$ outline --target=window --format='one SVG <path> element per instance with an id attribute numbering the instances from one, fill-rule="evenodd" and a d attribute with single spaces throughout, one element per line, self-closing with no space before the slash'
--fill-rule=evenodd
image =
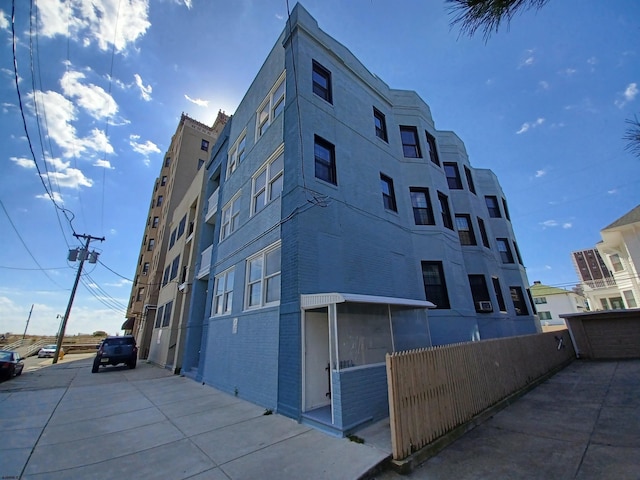
<path id="1" fill-rule="evenodd" d="M 171 265 L 170 280 L 174 280 L 177 276 L 179 266 L 180 256 L 179 254 L 173 261 Z"/>
<path id="2" fill-rule="evenodd" d="M 477 245 L 476 238 L 473 229 L 471 221 L 470 215 L 464 214 L 455 215 L 457 229 L 461 245 Z"/>
<path id="3" fill-rule="evenodd" d="M 552 318 L 551 312 L 547 311 L 539 311 L 538 314 L 540 320 L 551 320 Z"/>
<path id="4" fill-rule="evenodd" d="M 247 272 L 246 299 L 245 303 L 247 308 L 254 308 L 276 303 L 280 300 L 280 281 L 281 249 L 279 244 L 262 252 L 256 256 L 247 260 Z"/>
<path id="5" fill-rule="evenodd" d="M 502 202 L 506 219 L 510 221 L 510 216 L 506 201 L 503 197 L 502 200 Z"/>
<path id="6" fill-rule="evenodd" d="M 166 185 L 167 181 L 167 176 L 162 176 L 161 182 L 160 185 L 162 186 Z"/>
<path id="7" fill-rule="evenodd" d="M 380 176 L 381 185 L 383 201 L 384 208 L 388 210 L 397 211 L 397 208 L 393 184 L 393 180 L 381 173 Z"/>
<path id="8" fill-rule="evenodd" d="M 452 219 L 448 203 L 448 199 L 446 195 L 445 195 L 438 191 L 438 198 L 440 207 L 440 211 L 444 226 L 449 229 L 453 230 L 453 226 Z"/>
<path id="9" fill-rule="evenodd" d="M 163 201 L 163 197 L 162 195 L 158 195 L 156 203 L 156 206 L 159 207 L 162 205 Z"/>
<path id="10" fill-rule="evenodd" d="M 258 173 L 254 178 L 252 184 L 252 214 L 255 214 L 281 193 L 283 185 L 283 174 L 284 154 L 280 153 L 276 158 L 268 162 Z"/>
<path id="11" fill-rule="evenodd" d="M 231 175 L 237 168 L 246 155 L 246 131 L 243 132 L 238 138 L 233 147 L 230 149 L 228 157 L 227 176 Z"/>
<path id="12" fill-rule="evenodd" d="M 138 290 L 136 298 L 136 301 L 142 301 L 144 296 L 145 288 L 143 287 L 139 287 Z"/>
<path id="13" fill-rule="evenodd" d="M 230 313 L 232 309 L 233 288 L 234 276 L 234 270 L 231 269 L 215 277 L 215 290 L 213 305 L 212 309 L 213 315 L 220 315 Z"/>
<path id="14" fill-rule="evenodd" d="M 409 158 L 421 158 L 420 146 L 419 145 L 417 131 L 416 127 L 410 126 L 400 126 L 400 131 L 403 148 L 403 153 L 404 157 Z"/>
<path id="15" fill-rule="evenodd" d="M 197 168 L 198 171 L 201 169 L 205 162 L 203 159 L 199 159 L 198 161 Z"/>
<path id="16" fill-rule="evenodd" d="M 174 229 L 171 233 L 170 235 L 169 248 L 170 249 L 174 246 L 176 239 L 177 230 Z"/>
<path id="17" fill-rule="evenodd" d="M 410 193 L 413 210 L 415 225 L 435 225 L 435 221 L 433 211 L 430 200 L 428 189 L 416 188 L 410 188 Z"/>
<path id="18" fill-rule="evenodd" d="M 620 257 L 618 254 L 614 254 L 609 256 L 614 272 L 619 272 L 623 270 L 624 270 Z"/>
<path id="19" fill-rule="evenodd" d="M 486 229 L 484 220 L 479 217 L 477 217 L 479 227 L 481 235 L 482 242 L 485 248 L 490 248 L 489 238 L 488 237 Z"/>
<path id="20" fill-rule="evenodd" d="M 150 265 L 149 262 L 145 262 L 143 266 L 142 273 L 143 275 L 147 275 L 148 274 Z"/>
<path id="21" fill-rule="evenodd" d="M 156 317 L 155 321 L 154 328 L 160 328 L 162 321 L 164 310 L 164 305 L 158 309 L 156 313 Z"/>
<path id="22" fill-rule="evenodd" d="M 204 139 L 202 139 L 201 144 L 201 150 L 206 151 L 208 151 L 209 147 L 209 141 Z"/>
<path id="23" fill-rule="evenodd" d="M 462 189 L 462 183 L 459 172 L 458 166 L 456 163 L 444 162 L 444 168 L 447 180 L 448 185 L 450 189 Z"/>
<path id="24" fill-rule="evenodd" d="M 261 137 L 269 126 L 284 108 L 285 102 L 285 73 L 283 72 L 276 82 L 276 83 L 258 109 L 256 118 L 257 124 L 256 132 L 257 138 Z"/>
<path id="25" fill-rule="evenodd" d="M 479 275 L 476 274 L 472 275 L 468 275 L 469 283 L 476 312 L 486 313 L 492 310 L 491 304 L 491 300 L 484 275 Z"/>
<path id="26" fill-rule="evenodd" d="M 599 301 L 601 301 L 601 303 L 603 310 L 609 310 L 609 307 L 607 299 L 603 298 Z"/>
<path id="27" fill-rule="evenodd" d="M 171 269 L 171 267 L 169 266 L 167 266 L 164 271 L 162 284 L 163 288 L 169 281 L 169 277 Z"/>
<path id="28" fill-rule="evenodd" d="M 497 238 L 496 240 L 498 248 L 499 253 L 501 257 L 503 263 L 514 263 L 513 255 L 510 248 L 509 243 L 507 238 Z"/>
<path id="29" fill-rule="evenodd" d="M 499 280 L 497 277 L 492 277 L 492 281 L 497 300 L 499 309 L 502 312 L 506 312 L 507 310 L 503 294 L 501 288 Z"/>
<path id="30" fill-rule="evenodd" d="M 631 290 L 627 290 L 622 292 L 625 298 L 626 304 L 627 304 L 627 308 L 635 308 L 637 307 L 637 303 Z"/>
<path id="31" fill-rule="evenodd" d="M 315 136 L 314 154 L 315 158 L 315 177 L 330 183 L 337 185 L 335 158 L 335 146 L 318 136 Z"/>
<path id="32" fill-rule="evenodd" d="M 425 131 L 426 136 L 427 140 L 427 146 L 430 160 L 439 167 L 440 165 L 439 158 L 436 147 L 436 141 L 435 137 L 428 132 Z"/>
<path id="33" fill-rule="evenodd" d="M 162 327 L 166 327 L 169 326 L 171 318 L 172 311 L 173 301 L 171 301 L 164 305 L 164 312 L 162 324 Z"/>
<path id="34" fill-rule="evenodd" d="M 522 258 L 517 244 L 514 240 L 513 242 L 514 250 L 519 264 L 522 265 L 523 265 L 523 263 Z"/>
<path id="35" fill-rule="evenodd" d="M 466 177 L 469 190 L 474 194 L 476 194 L 475 186 L 473 180 L 472 176 L 471 171 L 467 166 L 464 166 L 465 175 Z"/>
<path id="36" fill-rule="evenodd" d="M 168 167 L 170 164 L 170 157 L 166 157 L 164 163 L 164 167 Z"/>
<path id="37" fill-rule="evenodd" d="M 238 218 L 239 214 L 239 192 L 222 210 L 221 230 L 220 237 L 221 241 L 228 237 L 237 227 Z"/>
<path id="38" fill-rule="evenodd" d="M 534 297 L 534 304 L 546 304 L 547 302 L 547 301 L 546 297 Z"/>
<path id="39" fill-rule="evenodd" d="M 314 93 L 328 102 L 332 103 L 331 73 L 331 72 L 318 63 L 314 59 L 313 64 L 312 73 L 313 91 Z"/>
<path id="40" fill-rule="evenodd" d="M 186 226 L 186 219 L 187 221 L 186 213 L 181 220 L 178 227 L 177 232 L 177 236 L 176 238 L 178 239 L 184 234 Z"/>
<path id="41" fill-rule="evenodd" d="M 510 288 L 510 292 L 513 304 L 517 315 L 528 315 L 529 313 L 526 304 L 522 289 L 521 287 L 517 287 L 511 286 Z"/>
<path id="42" fill-rule="evenodd" d="M 155 243 L 155 241 L 154 239 L 150 239 L 147 246 L 147 251 L 152 251 L 154 247 Z"/>
<path id="43" fill-rule="evenodd" d="M 485 196 L 485 200 L 488 210 L 490 217 L 495 218 L 501 218 L 501 214 L 496 196 Z"/>
<path id="44" fill-rule="evenodd" d="M 380 111 L 373 107 L 374 122 L 375 128 L 375 132 L 376 136 L 386 142 L 388 142 L 388 138 L 387 133 L 385 116 Z"/>
<path id="45" fill-rule="evenodd" d="M 154 217 L 153 219 L 152 228 L 157 228 L 159 223 L 159 217 Z"/>
<path id="46" fill-rule="evenodd" d="M 424 287 L 427 300 L 435 304 L 437 309 L 449 309 L 450 307 L 443 269 L 442 262 L 436 261 L 421 261 Z"/>

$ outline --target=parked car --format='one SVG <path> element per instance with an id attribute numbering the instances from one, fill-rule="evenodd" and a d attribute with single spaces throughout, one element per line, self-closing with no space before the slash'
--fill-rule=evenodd
<path id="1" fill-rule="evenodd" d="M 22 372 L 24 367 L 23 360 L 18 352 L 12 351 L 0 350 L 0 377 L 4 379 L 9 379 L 15 376 L 19 376 Z"/>
<path id="2" fill-rule="evenodd" d="M 97 373 L 100 366 L 115 365 L 123 363 L 127 365 L 130 369 L 136 368 L 138 350 L 135 339 L 132 335 L 125 335 L 123 336 L 109 336 L 102 341 L 99 347 L 94 360 L 92 368 L 92 373 Z"/>
<path id="3" fill-rule="evenodd" d="M 38 358 L 46 358 L 51 357 L 52 359 L 55 355 L 55 353 L 57 345 L 56 344 L 52 344 L 50 345 L 46 345 L 39 350 L 38 354 Z M 64 356 L 64 350 L 61 346 L 58 359 L 62 359 Z"/>

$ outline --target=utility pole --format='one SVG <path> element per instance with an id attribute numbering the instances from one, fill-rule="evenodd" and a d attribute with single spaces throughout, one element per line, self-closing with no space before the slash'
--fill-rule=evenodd
<path id="1" fill-rule="evenodd" d="M 86 240 L 85 246 L 81 249 L 71 250 L 69 253 L 69 260 L 76 260 L 79 255 L 80 259 L 80 262 L 66 311 L 62 320 L 60 328 L 55 351 L 52 363 L 55 364 L 57 363 L 61 346 L 65 332 L 66 326 L 70 313 L 75 295 L 85 261 L 91 254 L 90 263 L 96 263 L 97 259 L 97 253 L 95 252 L 89 254 L 89 246 L 91 240 L 105 241 L 105 237 L 94 237 L 90 235 L 81 235 L 73 233 L 74 237 Z"/>
<path id="2" fill-rule="evenodd" d="M 26 331 L 27 333 L 28 326 L 32 313 L 34 306 L 34 304 L 32 304 L 28 317 L 22 339 L 24 340 L 26 336 Z"/>

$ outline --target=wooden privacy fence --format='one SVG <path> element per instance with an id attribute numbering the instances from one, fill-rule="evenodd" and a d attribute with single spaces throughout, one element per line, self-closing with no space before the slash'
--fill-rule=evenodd
<path id="1" fill-rule="evenodd" d="M 396 461 L 403 459 L 455 428 L 471 420 L 474 416 L 549 372 L 571 361 L 575 355 L 567 330 L 553 332 L 449 345 L 425 349 L 387 354 L 386 359 L 393 457 Z"/>

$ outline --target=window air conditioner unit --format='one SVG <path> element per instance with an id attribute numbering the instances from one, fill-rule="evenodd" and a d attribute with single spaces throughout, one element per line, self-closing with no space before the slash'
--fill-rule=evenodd
<path id="1" fill-rule="evenodd" d="M 142 275 L 145 275 L 146 277 L 147 273 L 146 271 L 142 271 Z"/>
<path id="2" fill-rule="evenodd" d="M 477 310 L 480 312 L 492 312 L 493 310 L 492 303 L 489 301 L 481 301 L 477 302 Z"/>

